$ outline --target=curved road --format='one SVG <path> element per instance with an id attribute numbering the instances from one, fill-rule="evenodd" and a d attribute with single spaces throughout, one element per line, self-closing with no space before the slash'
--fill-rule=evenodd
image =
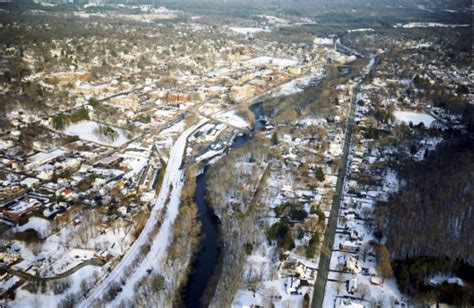
<path id="1" fill-rule="evenodd" d="M 16 270 L 12 268 L 5 266 L 0 267 L 2 269 L 11 274 L 25 279 L 29 281 L 47 281 L 56 280 L 68 277 L 80 269 L 88 265 L 101 266 L 104 264 L 104 261 L 96 258 L 91 259 L 79 264 L 72 268 L 56 276 L 43 277 L 30 274 L 26 272 Z"/>
<path id="2" fill-rule="evenodd" d="M 188 137 L 197 129 L 208 121 L 204 119 L 195 125 L 185 130 L 179 137 L 174 144 L 170 152 L 170 156 L 161 188 L 156 202 L 148 220 L 139 236 L 117 265 L 109 275 L 102 281 L 93 290 L 83 301 L 79 303 L 78 307 L 92 307 L 92 304 L 103 296 L 113 282 L 119 279 L 123 273 L 124 269 L 131 265 L 141 252 L 140 248 L 150 240 L 148 234 L 153 228 L 159 217 L 160 210 L 164 207 L 169 195 L 172 183 L 176 182 L 176 178 L 181 176 L 180 171 Z"/>

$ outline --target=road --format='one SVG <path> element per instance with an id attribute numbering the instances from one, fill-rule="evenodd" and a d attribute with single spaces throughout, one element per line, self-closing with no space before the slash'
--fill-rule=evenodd
<path id="1" fill-rule="evenodd" d="M 0 266 L 0 269 L 4 270 L 9 273 L 16 276 L 23 278 L 28 281 L 49 281 L 61 279 L 65 278 L 71 275 L 80 269 L 88 265 L 101 266 L 105 263 L 96 257 L 92 259 L 88 260 L 79 264 L 72 268 L 62 273 L 55 276 L 42 277 L 30 274 L 26 272 L 20 271 L 7 266 Z"/>
<path id="2" fill-rule="evenodd" d="M 340 208 L 343 191 L 344 181 L 346 174 L 348 157 L 349 153 L 352 135 L 353 122 L 355 110 L 356 96 L 356 85 L 352 90 L 352 94 L 348 121 L 345 134 L 342 157 L 341 158 L 341 166 L 338 173 L 338 177 L 336 185 L 336 190 L 331 209 L 326 232 L 324 236 L 323 246 L 321 250 L 318 272 L 314 288 L 313 298 L 311 306 L 313 308 L 322 308 L 325 292 L 333 246 L 335 239 L 335 235 Z"/>
<path id="3" fill-rule="evenodd" d="M 311 308 L 322 308 L 323 306 L 325 292 L 330 266 L 330 262 L 335 239 L 336 230 L 343 192 L 344 180 L 346 176 L 347 166 L 352 136 L 352 131 L 354 124 L 355 106 L 358 87 L 362 81 L 355 84 L 352 88 L 350 108 L 344 141 L 342 157 L 341 158 L 341 166 L 339 170 L 335 194 L 328 221 L 327 229 L 325 234 L 319 263 L 318 272 L 314 288 Z M 362 80 L 366 79 L 370 72 L 377 67 L 379 59 L 377 55 L 372 55 L 368 66 L 365 73 L 363 73 Z"/>
<path id="4" fill-rule="evenodd" d="M 175 177 L 181 177 L 180 170 L 182 163 L 188 137 L 197 129 L 206 123 L 208 120 L 202 120 L 195 125 L 185 130 L 179 137 L 174 144 L 170 152 L 170 157 L 168 161 L 166 170 L 162 185 L 156 202 L 151 212 L 150 216 L 138 238 L 135 241 L 111 273 L 103 280 L 93 290 L 77 307 L 92 307 L 92 304 L 103 296 L 113 282 L 120 278 L 123 273 L 125 268 L 129 267 L 141 252 L 141 247 L 150 240 L 147 235 L 153 228 L 159 217 L 160 210 L 165 206 L 170 192 L 174 183 L 181 180 Z"/>
<path id="5" fill-rule="evenodd" d="M 140 248 L 149 241 L 148 234 L 152 229 L 159 217 L 160 210 L 164 207 L 171 192 L 173 191 L 173 184 L 175 184 L 182 179 L 176 179 L 183 174 L 180 171 L 185 151 L 187 138 L 197 129 L 206 123 L 208 119 L 203 119 L 197 124 L 184 131 L 176 141 L 170 152 L 170 158 L 168 162 L 165 174 L 159 195 L 148 220 L 139 236 L 110 274 L 95 287 L 90 294 L 79 303 L 77 307 L 92 307 L 94 302 L 100 299 L 114 282 L 120 279 L 125 269 L 130 266 L 140 253 Z M 248 100 L 253 101 L 270 93 L 274 88 Z M 147 257 L 131 276 L 134 276 L 135 272 L 139 272 L 139 268 L 147 265 L 148 254 Z"/>

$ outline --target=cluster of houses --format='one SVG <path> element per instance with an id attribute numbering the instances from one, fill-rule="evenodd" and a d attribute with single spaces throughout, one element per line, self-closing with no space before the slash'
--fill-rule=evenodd
<path id="1" fill-rule="evenodd" d="M 334 162 L 338 161 L 342 155 L 343 141 L 343 131 L 340 127 L 343 119 L 347 119 L 350 101 L 349 85 L 338 88 L 338 105 L 334 107 L 332 117 L 315 119 L 311 118 L 302 119 L 284 128 L 277 125 L 273 126 L 268 123 L 261 128 L 261 133 L 270 140 L 276 134 L 279 142 L 272 148 L 278 158 L 271 165 L 269 178 L 260 200 L 268 209 L 270 218 L 266 218 L 265 225 L 285 221 L 292 231 L 295 247 L 289 251 L 283 252 L 284 258 L 280 261 L 272 259 L 274 268 L 271 279 L 266 278 L 260 286 L 252 290 L 255 297 L 251 300 L 243 295 L 248 291 L 239 291 L 238 304 L 260 304 L 257 294 L 264 294 L 269 291 L 270 286 L 278 286 L 278 301 L 290 305 L 311 295 L 316 279 L 320 249 L 316 248 L 314 254 L 308 252 L 314 244 L 313 236 L 316 232 L 319 239 L 317 246 L 324 240 L 325 230 L 335 191 L 337 179 L 337 166 Z M 255 267 L 254 260 L 262 257 L 251 256 L 245 265 L 251 268 Z M 290 208 L 297 209 L 298 215 L 291 216 Z M 348 264 L 358 270 L 358 265 L 353 265 L 353 259 Z"/>
<path id="2" fill-rule="evenodd" d="M 390 193 L 398 191 L 400 179 L 391 164 L 396 163 L 401 155 L 417 160 L 423 159 L 426 151 L 433 150 L 442 139 L 432 136 L 424 130 L 416 130 L 421 124 L 432 129 L 443 129 L 447 123 L 456 124 L 459 118 L 442 109 L 431 106 L 428 102 L 419 99 L 418 91 L 412 81 L 404 79 L 391 79 L 386 76 L 396 75 L 395 64 L 385 63 L 381 74 L 376 75 L 370 82 L 360 86 L 357 96 L 354 120 L 358 128 L 353 135 L 348 160 L 347 170 L 343 192 L 343 199 L 339 216 L 332 256 L 328 284 L 324 303 L 340 308 L 347 307 L 370 307 L 375 303 L 397 307 L 406 307 L 406 302 L 397 288 L 394 279 L 385 279 L 380 271 L 376 253 L 376 246 L 381 245 L 374 235 L 375 217 L 376 202 L 387 201 Z M 391 136 L 401 124 L 412 132 L 411 136 L 416 140 L 416 148 L 411 150 L 404 141 L 397 141 L 396 145 L 387 143 L 382 147 L 372 132 L 375 130 L 393 138 L 397 137 Z M 376 102 L 392 112 L 387 118 L 381 116 Z M 390 94 L 385 90 L 396 83 L 398 89 Z"/>

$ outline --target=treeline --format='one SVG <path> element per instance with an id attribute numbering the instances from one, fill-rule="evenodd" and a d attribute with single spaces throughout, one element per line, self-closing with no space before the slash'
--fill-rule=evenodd
<path id="1" fill-rule="evenodd" d="M 425 292 L 426 279 L 437 273 L 450 274 L 456 273 L 456 267 L 460 262 L 470 266 L 474 265 L 474 239 L 472 232 L 474 225 L 474 136 L 470 135 L 459 137 L 452 141 L 447 141 L 439 146 L 437 150 L 431 153 L 424 162 L 413 162 L 405 163 L 400 172 L 403 180 L 403 185 L 399 192 L 391 196 L 389 202 L 379 204 L 376 211 L 378 228 L 377 233 L 386 237 L 386 244 L 394 261 L 395 274 L 401 289 L 412 295 Z M 411 266 L 414 259 L 418 266 Z M 437 296 L 438 301 L 443 297 Z M 471 288 L 470 283 L 466 288 Z"/>
<path id="2" fill-rule="evenodd" d="M 263 113 L 267 115 L 271 115 L 272 123 L 277 124 L 288 124 L 292 123 L 298 119 L 306 117 L 324 118 L 334 114 L 334 106 L 338 105 L 337 97 L 338 93 L 336 89 L 337 85 L 346 81 L 358 72 L 358 64 L 355 63 L 351 74 L 342 79 L 334 66 L 328 68 L 326 72 L 326 76 L 320 81 L 310 86 L 302 92 L 287 96 L 277 98 L 271 97 L 263 101 Z"/>
<path id="3" fill-rule="evenodd" d="M 437 301 L 458 306 L 462 306 L 467 304 L 474 305 L 474 267 L 460 260 L 454 260 L 448 257 L 434 257 L 418 256 L 402 260 L 395 261 L 393 265 L 394 273 L 401 291 L 411 296 L 427 302 L 433 302 Z M 429 278 L 442 274 L 448 275 L 454 275 L 462 279 L 466 283 L 463 288 L 455 284 L 442 283 L 439 285 L 430 285 Z"/>
<path id="4" fill-rule="evenodd" d="M 68 125 L 71 123 L 76 123 L 82 121 L 88 120 L 90 119 L 88 110 L 84 108 L 80 108 L 73 111 L 68 115 L 62 113 L 55 116 L 52 120 L 52 124 L 54 128 L 58 130 L 62 130 Z M 102 133 L 107 134 L 107 130 Z"/>
<path id="5" fill-rule="evenodd" d="M 258 222 L 265 214 L 265 208 L 251 202 L 260 178 L 264 171 L 262 162 L 268 161 L 269 153 L 268 141 L 257 136 L 240 147 L 231 151 L 223 158 L 211 166 L 207 174 L 207 185 L 206 198 L 220 220 L 220 231 L 222 238 L 222 246 L 221 250 L 222 260 L 218 282 L 214 290 L 214 294 L 209 306 L 214 307 L 230 307 L 236 292 L 242 285 L 245 280 L 243 273 L 246 257 L 256 247 L 266 240 L 264 230 Z"/>

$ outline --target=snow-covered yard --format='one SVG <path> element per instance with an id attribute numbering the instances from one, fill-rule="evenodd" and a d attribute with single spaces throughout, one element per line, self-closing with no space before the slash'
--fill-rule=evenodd
<path id="1" fill-rule="evenodd" d="M 45 238 L 50 235 L 51 229 L 50 223 L 48 220 L 41 218 L 32 216 L 27 223 L 21 226 L 19 226 L 14 229 L 14 232 L 22 232 L 26 231 L 30 229 L 35 230 L 40 238 Z"/>
<path id="2" fill-rule="evenodd" d="M 123 129 L 115 128 L 111 128 L 116 132 L 111 136 L 104 136 L 99 133 L 100 125 L 99 123 L 92 121 L 85 121 L 73 124 L 65 128 L 64 133 L 73 136 L 77 136 L 81 139 L 87 141 L 109 146 L 118 147 L 126 143 L 129 139 L 128 137 L 129 133 Z"/>
<path id="3" fill-rule="evenodd" d="M 91 265 L 87 265 L 82 268 L 64 280 L 69 282 L 70 286 L 67 291 L 61 294 L 55 294 L 51 291 L 44 294 L 32 294 L 24 288 L 17 289 L 15 300 L 11 302 L 11 307 L 58 307 L 61 301 L 69 295 L 80 293 L 85 281 L 91 281 L 98 270 L 98 267 Z"/>
<path id="4" fill-rule="evenodd" d="M 405 111 L 395 111 L 394 114 L 397 123 L 405 122 L 403 123 L 408 124 L 411 122 L 414 125 L 419 125 L 417 124 L 423 123 L 425 127 L 430 127 L 431 123 L 436 120 L 430 115 L 425 113 L 421 113 Z"/>
<path id="5" fill-rule="evenodd" d="M 284 277 L 276 273 L 280 264 L 277 260 L 276 255 L 276 247 L 272 247 L 265 243 L 260 246 L 253 254 L 247 257 L 245 268 L 242 276 L 247 277 L 248 280 L 256 279 L 261 281 L 255 290 L 245 289 L 238 290 L 233 300 L 232 307 L 248 307 L 253 305 L 264 306 L 269 305 L 269 298 L 275 307 L 301 307 L 303 303 L 303 295 L 311 289 L 308 287 L 302 287 L 300 290 L 301 294 L 288 294 L 287 289 L 288 278 Z"/>

